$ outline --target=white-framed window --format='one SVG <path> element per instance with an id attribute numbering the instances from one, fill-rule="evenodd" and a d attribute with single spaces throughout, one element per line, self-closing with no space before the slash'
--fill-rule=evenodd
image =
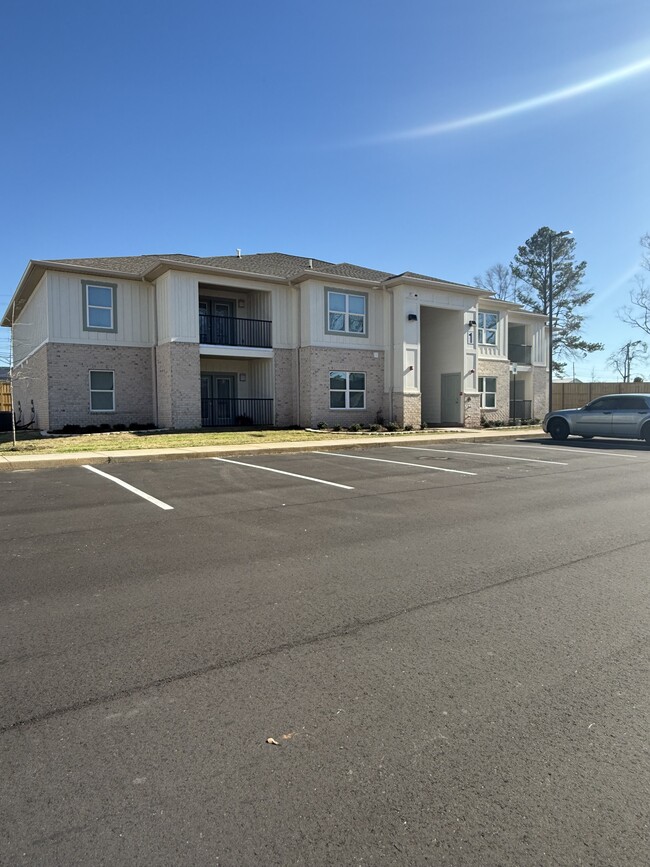
<path id="1" fill-rule="evenodd" d="M 366 293 L 347 293 L 327 289 L 326 294 L 326 331 L 333 333 L 343 333 L 366 336 L 367 298 Z"/>
<path id="2" fill-rule="evenodd" d="M 480 407 L 490 409 L 496 408 L 496 377 L 478 377 L 478 387 L 480 394 Z"/>
<path id="3" fill-rule="evenodd" d="M 117 288 L 116 284 L 90 281 L 82 281 L 83 293 L 83 330 L 117 332 L 116 300 Z"/>
<path id="4" fill-rule="evenodd" d="M 366 401 L 366 374 L 362 372 L 330 371 L 330 409 L 365 409 Z"/>
<path id="5" fill-rule="evenodd" d="M 497 326 L 499 317 L 498 313 L 478 313 L 478 344 L 496 345 Z"/>
<path id="6" fill-rule="evenodd" d="M 115 412 L 115 392 L 114 371 L 108 371 L 90 370 L 89 375 L 90 401 L 90 412 Z"/>

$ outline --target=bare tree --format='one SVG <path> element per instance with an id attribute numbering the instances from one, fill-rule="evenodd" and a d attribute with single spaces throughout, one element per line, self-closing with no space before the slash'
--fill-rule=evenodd
<path id="1" fill-rule="evenodd" d="M 499 263 L 489 266 L 484 275 L 479 275 L 474 278 L 475 285 L 482 289 L 490 291 L 500 300 L 511 301 L 515 300 L 518 286 L 518 282 L 512 273 L 510 267 Z"/>
<path id="2" fill-rule="evenodd" d="M 634 361 L 642 360 L 647 361 L 648 344 L 644 341 L 638 340 L 636 341 L 630 341 L 610 355 L 607 364 L 613 369 L 622 377 L 623 382 L 627 383 L 631 381 L 631 368 Z"/>
<path id="3" fill-rule="evenodd" d="M 636 286 L 630 290 L 630 303 L 619 309 L 618 316 L 623 322 L 650 335 L 650 282 L 644 273 L 638 273 L 635 278 Z M 646 272 L 650 272 L 650 233 L 645 233 L 640 240 L 643 251 L 641 261 L 641 266 Z"/>

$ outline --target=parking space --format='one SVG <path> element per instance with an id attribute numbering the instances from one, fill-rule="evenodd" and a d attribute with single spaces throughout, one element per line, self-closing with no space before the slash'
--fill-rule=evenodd
<path id="1" fill-rule="evenodd" d="M 406 492 L 500 482 L 516 484 L 544 475 L 606 471 L 610 467 L 642 467 L 650 462 L 650 451 L 641 443 L 573 440 L 557 443 L 546 439 L 482 443 L 409 444 L 407 440 L 381 447 L 281 454 L 260 454 L 186 461 L 120 463 L 0 474 L 0 489 L 6 528 L 13 539 L 26 533 L 24 517 L 30 515 L 30 534 L 52 520 L 52 512 L 56 512 L 57 533 L 96 526 L 212 515 L 216 517 L 237 513 Z"/>

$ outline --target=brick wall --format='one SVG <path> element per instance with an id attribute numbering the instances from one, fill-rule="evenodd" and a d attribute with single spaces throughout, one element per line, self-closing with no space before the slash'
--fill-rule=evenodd
<path id="1" fill-rule="evenodd" d="M 313 426 L 322 421 L 329 425 L 340 425 L 346 427 L 353 423 L 370 424 L 376 422 L 378 414 L 384 415 L 387 411 L 384 407 L 384 353 L 358 349 L 309 347 L 303 347 L 300 351 L 300 385 L 301 405 L 300 410 L 301 424 L 305 426 Z M 332 410 L 329 406 L 329 373 L 333 370 L 362 372 L 366 373 L 366 408 L 362 410 Z"/>
<path id="2" fill-rule="evenodd" d="M 13 373 L 14 407 L 16 415 L 18 415 L 19 403 L 22 414 L 22 424 L 31 421 L 31 404 L 33 400 L 35 413 L 35 429 L 46 430 L 50 427 L 47 367 L 47 347 L 43 346 L 23 363 L 15 367 Z"/>
<path id="3" fill-rule="evenodd" d="M 55 430 L 67 424 L 85 425 L 146 423 L 155 421 L 153 401 L 151 348 L 79 344 L 52 344 L 47 345 L 47 380 L 49 396 L 49 428 Z M 114 371 L 115 412 L 90 412 L 89 374 L 90 370 L 110 370 Z"/>
<path id="4" fill-rule="evenodd" d="M 289 349 L 275 349 L 274 354 L 274 395 L 275 425 L 279 427 L 285 427 L 294 425 L 298 423 L 296 402 L 298 357 L 298 351 Z"/>
<path id="5" fill-rule="evenodd" d="M 480 396 L 472 394 L 465 394 L 464 415 L 464 426 L 467 428 L 480 428 L 481 424 L 481 417 Z"/>
<path id="6" fill-rule="evenodd" d="M 506 360 L 499 360 L 479 359 L 478 366 L 478 377 L 496 377 L 496 409 L 490 409 L 483 408 L 481 412 L 482 416 L 491 421 L 500 421 L 507 423 L 509 419 L 510 383 L 510 362 Z"/>
<path id="7" fill-rule="evenodd" d="M 402 425 L 410 424 L 415 428 L 419 428 L 421 421 L 421 394 L 394 392 L 393 397 L 393 420 Z M 386 418 L 387 422 L 390 419 Z"/>
<path id="8" fill-rule="evenodd" d="M 161 427 L 185 429 L 201 427 L 200 358 L 199 345 L 194 343 L 168 342 L 157 346 L 156 353 L 158 404 L 158 421 Z"/>

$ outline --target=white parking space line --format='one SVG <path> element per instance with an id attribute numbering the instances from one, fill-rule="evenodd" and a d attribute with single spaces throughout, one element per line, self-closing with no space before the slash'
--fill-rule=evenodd
<path id="1" fill-rule="evenodd" d="M 499 459 L 549 464 L 564 466 L 568 466 L 568 463 L 564 462 L 554 461 L 542 459 L 536 459 L 497 455 L 486 453 L 479 453 L 456 450 L 448 450 L 436 448 L 422 448 L 414 447 L 394 446 L 393 448 L 406 450 L 410 450 L 447 453 L 448 454 L 456 454 L 470 456 L 487 457 Z"/>
<path id="2" fill-rule="evenodd" d="M 562 449 L 566 452 L 569 451 L 574 451 L 580 455 L 591 454 L 598 456 L 612 456 L 632 459 L 636 459 L 639 455 L 629 454 L 623 454 L 609 451 L 602 449 L 595 449 L 590 447 L 580 446 L 549 446 L 524 443 L 519 442 L 517 445 L 518 448 L 528 448 L 548 450 L 555 450 Z M 492 445 L 505 448 L 506 444 L 498 443 L 492 443 Z"/>
<path id="3" fill-rule="evenodd" d="M 335 487 L 347 490 L 355 490 L 352 486 L 342 484 L 322 479 L 306 476 L 278 469 L 237 461 L 214 457 L 212 460 L 233 464 L 237 466 L 248 467 L 288 476 Z"/>
<path id="4" fill-rule="evenodd" d="M 81 465 L 86 469 L 115 483 L 146 500 L 156 506 L 164 510 L 173 510 L 174 507 L 163 502 L 135 487 L 121 480 L 90 465 Z"/>
<path id="5" fill-rule="evenodd" d="M 475 476 L 476 473 L 448 468 L 435 467 L 430 465 L 418 463 L 419 464 L 401 461 L 352 455 L 330 452 L 315 451 L 312 453 L 333 457 L 337 457 L 386 463 L 403 466 L 415 467 L 419 469 L 432 470 L 470 476 Z"/>

